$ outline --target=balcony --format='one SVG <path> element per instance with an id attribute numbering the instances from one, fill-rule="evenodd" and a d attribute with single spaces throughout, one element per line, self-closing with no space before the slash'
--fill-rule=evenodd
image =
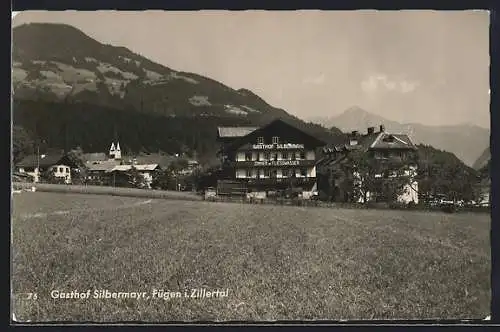
<path id="1" fill-rule="evenodd" d="M 237 180 L 242 180 L 247 182 L 248 184 L 261 185 L 272 185 L 281 184 L 289 186 L 291 183 L 293 186 L 310 185 L 314 184 L 317 178 L 309 177 L 293 177 L 279 178 L 273 177 L 271 178 L 240 178 Z"/>

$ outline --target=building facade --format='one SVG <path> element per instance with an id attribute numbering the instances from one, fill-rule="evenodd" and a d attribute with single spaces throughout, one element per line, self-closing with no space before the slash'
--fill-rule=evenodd
<path id="1" fill-rule="evenodd" d="M 393 134 L 386 131 L 382 124 L 377 132 L 374 127 L 369 127 L 364 135 L 354 130 L 342 145 L 328 146 L 323 149 L 323 157 L 318 163 L 320 182 L 319 189 L 326 194 L 331 201 L 351 201 L 363 203 L 369 201 L 389 201 L 394 199 L 388 196 L 389 186 L 397 187 L 397 196 L 395 200 L 402 203 L 418 203 L 417 160 L 417 148 L 408 135 L 404 134 Z M 356 165 L 356 162 L 363 163 L 363 165 Z"/>
<path id="2" fill-rule="evenodd" d="M 261 197 L 266 194 L 290 190 L 300 193 L 304 197 L 312 195 L 316 189 L 316 173 L 317 149 L 326 144 L 320 140 L 308 134 L 281 120 L 276 120 L 261 128 L 249 127 L 218 127 L 218 137 L 221 147 L 219 154 L 226 179 L 244 184 L 249 192 L 257 193 Z"/>
<path id="3" fill-rule="evenodd" d="M 22 174 L 23 173 L 27 174 L 33 177 L 35 184 L 41 181 L 43 176 L 50 174 L 57 178 L 62 180 L 66 183 L 72 183 L 71 174 L 71 170 L 78 169 L 79 165 L 75 161 L 70 155 L 61 151 L 52 150 L 45 153 L 29 155 L 15 165 L 16 171 Z"/>

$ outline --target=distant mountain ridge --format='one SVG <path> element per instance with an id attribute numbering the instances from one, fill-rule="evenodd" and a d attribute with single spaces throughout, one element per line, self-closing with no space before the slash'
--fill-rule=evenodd
<path id="1" fill-rule="evenodd" d="M 491 156 L 490 147 L 488 146 L 474 163 L 472 167 L 477 170 L 479 170 L 487 165 L 491 158 Z"/>
<path id="2" fill-rule="evenodd" d="M 67 106 L 53 108 L 61 113 L 77 104 L 81 113 L 93 105 L 104 112 L 111 109 L 144 114 L 144 121 L 148 122 L 152 115 L 169 118 L 207 118 L 212 127 L 214 119 L 221 118 L 228 123 L 242 124 L 262 125 L 278 118 L 282 119 L 324 140 L 328 141 L 342 135 L 341 131 L 335 128 L 327 129 L 317 124 L 307 123 L 283 110 L 270 105 L 250 90 L 244 89 L 233 89 L 215 80 L 196 74 L 177 71 L 152 61 L 125 48 L 102 44 L 74 27 L 65 24 L 31 23 L 13 28 L 12 59 L 13 95 L 15 100 L 22 101 L 23 116 L 15 117 L 21 126 L 26 126 L 36 135 L 42 135 L 35 124 L 29 122 L 29 114 L 36 112 L 37 104 L 30 101 L 38 102 L 40 108 L 47 109 L 48 105 L 55 103 Z M 124 140 L 128 137 L 134 141 L 133 146 L 139 146 L 140 140 L 131 132 L 120 132 Z M 44 136 L 56 137 L 50 126 L 44 126 Z M 166 142 L 164 137 L 148 138 L 151 143 L 160 140 Z M 101 144 L 93 138 L 93 144 L 108 145 L 103 136 Z M 94 114 L 93 119 L 109 119 L 109 117 L 98 117 Z M 180 137 L 170 137 L 169 139 L 178 141 Z"/>
<path id="3" fill-rule="evenodd" d="M 454 154 L 468 166 L 473 166 L 476 161 L 484 150 L 489 146 L 490 136 L 490 130 L 478 126 L 472 125 L 431 126 L 414 123 L 402 124 L 368 112 L 358 107 L 352 107 L 337 116 L 329 117 L 318 117 L 308 119 L 311 121 L 328 127 L 334 126 L 346 132 L 355 130 L 362 131 L 366 131 L 368 127 L 375 126 L 377 129 L 379 125 L 383 124 L 387 130 L 396 133 L 404 133 L 409 135 L 415 144 L 421 144 L 430 145 L 438 149 L 447 151 Z"/>

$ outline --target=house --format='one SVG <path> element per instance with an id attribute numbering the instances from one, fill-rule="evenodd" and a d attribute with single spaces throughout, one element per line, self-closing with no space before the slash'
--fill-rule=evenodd
<path id="1" fill-rule="evenodd" d="M 154 174 L 157 171 L 161 170 L 161 167 L 157 164 L 149 164 L 147 165 L 137 164 L 135 165 L 117 165 L 110 169 L 106 171 L 106 175 L 110 178 L 110 180 L 113 185 L 117 185 L 117 179 L 122 182 L 124 181 L 128 181 L 128 177 L 127 174 L 134 169 L 143 177 L 144 184 L 147 188 L 151 188 L 151 184 L 153 180 Z"/>
<path id="2" fill-rule="evenodd" d="M 358 196 L 357 201 L 362 202 L 373 200 L 386 200 L 389 199 L 382 194 L 383 188 L 379 187 L 375 190 L 365 192 L 361 195 L 356 195 L 366 182 L 375 178 L 381 179 L 398 179 L 406 183 L 397 198 L 398 202 L 407 203 L 411 202 L 418 203 L 418 183 L 415 179 L 417 170 L 417 148 L 408 135 L 404 134 L 395 134 L 387 132 L 382 124 L 377 132 L 374 127 L 369 127 L 364 135 L 354 130 L 346 139 L 344 144 L 324 147 L 323 152 L 323 157 L 318 163 L 318 170 L 321 180 L 318 189 L 326 193 L 331 200 L 338 201 L 345 201 L 352 200 L 354 196 Z M 356 152 L 365 156 L 377 169 L 371 174 L 360 174 L 356 169 L 356 165 L 352 165 L 352 160 L 348 157 Z M 352 177 L 352 185 L 345 185 L 347 177 Z M 377 181 L 382 186 L 390 181 Z M 370 176 L 369 180 L 365 177 Z"/>
<path id="3" fill-rule="evenodd" d="M 110 159 L 109 158 L 106 154 L 107 153 L 98 152 L 96 153 L 86 153 L 82 155 L 82 161 L 87 165 L 91 165 L 101 163 L 106 161 Z"/>
<path id="4" fill-rule="evenodd" d="M 160 171 L 161 167 L 157 164 L 136 164 L 138 165 L 134 165 L 135 169 L 143 176 L 147 188 L 151 188 L 151 184 L 152 184 L 155 172 Z"/>
<path id="5" fill-rule="evenodd" d="M 97 184 L 102 184 L 106 183 L 108 174 L 110 171 L 118 165 L 120 165 L 120 161 L 114 159 L 104 160 L 106 161 L 95 162 L 91 164 L 87 164 L 87 180 L 92 183 L 93 181 Z"/>
<path id="6" fill-rule="evenodd" d="M 217 133 L 220 149 L 218 153 L 223 171 L 219 175 L 219 180 L 238 182 L 245 186 L 249 192 L 259 193 L 259 197 L 265 196 L 272 192 L 283 192 L 291 188 L 299 190 L 304 197 L 310 197 L 312 192 L 316 190 L 316 149 L 327 144 L 322 141 L 279 119 L 261 127 L 219 127 Z"/>
<path id="7" fill-rule="evenodd" d="M 198 161 L 194 160 L 188 160 L 187 162 L 187 166 L 183 169 L 178 172 L 179 175 L 184 175 L 184 176 L 193 174 L 194 171 L 200 168 Z"/>
<path id="8" fill-rule="evenodd" d="M 58 150 L 52 150 L 39 155 L 38 154 L 28 155 L 15 165 L 16 171 L 20 173 L 25 173 L 33 177 L 35 182 L 40 182 L 41 176 L 45 173 L 49 173 L 67 183 L 71 183 L 71 170 L 79 167 L 76 161 L 68 154 Z"/>

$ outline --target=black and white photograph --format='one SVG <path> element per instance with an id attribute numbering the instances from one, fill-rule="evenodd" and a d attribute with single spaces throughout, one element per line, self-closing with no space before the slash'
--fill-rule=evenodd
<path id="1" fill-rule="evenodd" d="M 435 320 L 491 320 L 490 37 L 490 12 L 483 10 L 440 11 L 436 10 L 350 11 L 305 10 L 285 11 L 248 10 L 30 11 L 12 12 L 11 95 L 11 323 L 118 323 L 275 322 Z"/>

